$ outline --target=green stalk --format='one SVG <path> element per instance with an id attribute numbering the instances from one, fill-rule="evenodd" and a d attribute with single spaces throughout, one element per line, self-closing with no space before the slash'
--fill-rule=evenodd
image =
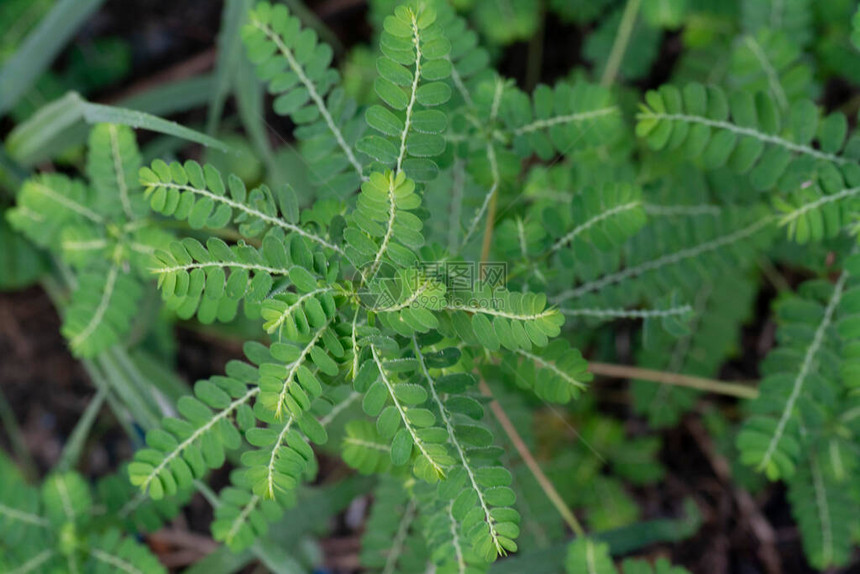
<path id="1" fill-rule="evenodd" d="M 83 360 L 82 364 L 97 390 L 106 392 L 106 399 L 112 411 L 128 436 L 134 442 L 136 446 L 140 444 L 139 435 L 135 430 L 132 424 L 128 411 L 113 393 L 110 392 L 110 386 L 105 377 L 96 364 L 88 360 Z"/>
<path id="2" fill-rule="evenodd" d="M 1 389 L 0 390 L 0 420 L 8 437 L 20 465 L 26 476 L 30 478 L 35 478 L 37 474 L 36 466 L 26 446 L 22 432 L 12 409 Z"/>
<path id="3" fill-rule="evenodd" d="M 151 412 L 155 413 L 158 423 L 163 413 L 163 407 L 158 398 L 162 394 L 158 385 L 144 376 L 131 357 L 126 349 L 117 346 L 107 351 L 119 367 L 128 377 L 128 380 L 136 389 L 150 407 Z"/>
<path id="4" fill-rule="evenodd" d="M 87 438 L 108 395 L 107 389 L 103 387 L 97 389 L 96 395 L 91 399 L 85 411 L 79 420 L 65 445 L 61 454 L 57 467 L 62 473 L 76 466 Z"/>
<path id="5" fill-rule="evenodd" d="M 129 375 L 117 364 L 116 360 L 104 353 L 96 359 L 105 374 L 110 386 L 114 390 L 136 420 L 147 430 L 158 426 L 160 418 L 150 403 L 131 379 Z"/>
<path id="6" fill-rule="evenodd" d="M 608 88 L 614 81 L 624 57 L 630 38 L 632 34 L 640 4 L 640 0 L 628 0 L 621 19 L 617 35 L 615 39 L 601 79 L 601 85 Z"/>
<path id="7" fill-rule="evenodd" d="M 727 382 L 676 373 L 659 371 L 637 367 L 593 362 L 589 362 L 589 370 L 596 374 L 611 377 L 645 380 L 658 383 L 692 388 L 708 392 L 741 398 L 752 399 L 757 397 L 759 393 L 757 388 L 748 384 Z"/>

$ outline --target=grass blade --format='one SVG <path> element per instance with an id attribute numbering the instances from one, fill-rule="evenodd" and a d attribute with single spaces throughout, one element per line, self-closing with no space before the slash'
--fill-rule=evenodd
<path id="1" fill-rule="evenodd" d="M 199 132 L 142 111 L 88 102 L 75 92 L 70 92 L 61 98 L 45 106 L 26 122 L 15 128 L 7 139 L 7 151 L 11 157 L 23 166 L 31 166 L 51 157 L 51 154 L 82 140 L 86 138 L 86 130 L 81 134 L 80 124 L 113 123 L 131 126 L 136 129 L 145 129 L 228 151 L 229 147 L 217 140 Z"/>
<path id="2" fill-rule="evenodd" d="M 235 87 L 236 104 L 240 118 L 250 141 L 271 172 L 274 165 L 274 157 L 267 133 L 263 106 L 264 98 L 263 86 L 257 78 L 251 66 L 242 66 L 237 73 Z"/>
<path id="3" fill-rule="evenodd" d="M 206 133 L 212 135 L 218 126 L 225 102 L 236 74 L 238 65 L 241 60 L 243 48 L 240 32 L 242 27 L 246 20 L 250 5 L 249 0 L 226 0 L 224 5 L 221 28 L 218 40 L 218 52 L 214 83 L 209 103 Z"/>
<path id="4" fill-rule="evenodd" d="M 210 94 L 214 88 L 215 77 L 207 73 L 161 85 L 112 103 L 118 106 L 141 111 L 158 116 L 167 116 L 204 105 L 208 100 Z"/>
<path id="5" fill-rule="evenodd" d="M 79 460 L 82 451 L 87 438 L 108 395 L 107 389 L 103 387 L 97 390 L 96 395 L 92 397 L 83 414 L 76 425 L 64 447 L 57 465 L 59 471 L 64 472 L 74 468 Z"/>
<path id="6" fill-rule="evenodd" d="M 100 7 L 104 0 L 60 0 L 48 14 L 27 37 L 18 50 L 8 61 L 0 73 L 0 116 L 4 115 L 26 93 L 49 66 L 62 48 L 73 36 L 81 25 Z"/>

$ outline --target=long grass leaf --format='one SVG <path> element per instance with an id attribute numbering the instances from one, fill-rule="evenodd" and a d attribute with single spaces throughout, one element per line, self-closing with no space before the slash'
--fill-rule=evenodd
<path id="1" fill-rule="evenodd" d="M 48 14 L 27 37 L 18 50 L 7 62 L 0 72 L 0 116 L 4 115 L 27 92 L 50 65 L 63 47 L 73 36 L 81 25 L 100 7 L 104 0 L 60 0 Z"/>
<path id="2" fill-rule="evenodd" d="M 209 92 L 211 96 L 209 103 L 206 132 L 211 135 L 217 129 L 224 105 L 237 72 L 237 68 L 241 60 L 243 48 L 240 32 L 242 27 L 246 20 L 250 5 L 250 0 L 226 0 L 223 11 L 221 29 L 218 39 L 218 52 L 213 89 Z"/>
<path id="3" fill-rule="evenodd" d="M 61 98 L 45 106 L 37 112 L 26 122 L 18 126 L 8 137 L 6 147 L 11 158 L 24 166 L 31 166 L 52 156 L 52 154 L 82 140 L 86 133 L 81 124 L 111 123 L 127 125 L 137 129 L 145 129 L 224 150 L 229 150 L 228 146 L 217 140 L 199 132 L 142 111 L 91 103 L 85 100 L 75 92 L 70 92 Z"/>

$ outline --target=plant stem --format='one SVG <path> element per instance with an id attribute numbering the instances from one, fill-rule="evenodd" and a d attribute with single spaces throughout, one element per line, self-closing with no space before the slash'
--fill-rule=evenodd
<path id="1" fill-rule="evenodd" d="M 544 473 L 524 442 L 513 424 L 498 401 L 494 397 L 491 390 L 485 381 L 481 380 L 478 386 L 484 395 L 491 399 L 490 408 L 506 434 L 550 501 L 574 533 L 580 537 L 585 537 L 585 531 L 581 524 L 559 494 L 552 483 Z"/>
<path id="2" fill-rule="evenodd" d="M 608 60 L 601 79 L 601 86 L 608 87 L 613 83 L 620 67 L 630 39 L 632 34 L 640 4 L 640 0 L 628 0 L 621 18 L 617 34 L 614 41 Z"/>
<path id="3" fill-rule="evenodd" d="M 741 383 L 732 383 L 675 373 L 659 371 L 631 366 L 589 362 L 589 370 L 596 374 L 611 377 L 629 379 L 638 379 L 665 384 L 687 387 L 725 395 L 751 399 L 758 397 L 759 393 L 757 388 Z"/>
<path id="4" fill-rule="evenodd" d="M 0 388 L 0 420 L 9 439 L 11 445 L 26 476 L 30 478 L 34 478 L 38 475 L 36 466 L 30 454 L 13 410 L 7 400 Z"/>
<path id="5" fill-rule="evenodd" d="M 213 509 L 219 508 L 222 504 L 217 494 L 213 491 L 211 487 L 202 480 L 196 479 L 193 484 L 198 491 L 207 501 Z"/>
<path id="6" fill-rule="evenodd" d="M 149 404 L 146 398 L 147 390 L 159 387 L 147 378 L 134 363 L 124 348 L 117 346 L 92 358 L 80 360 L 98 391 L 73 432 L 72 440 L 81 444 L 64 450 L 61 459 L 61 464 L 71 465 L 73 456 L 76 460 L 84 437 L 92 422 L 84 422 L 89 417 L 94 419 L 103 401 L 107 400 L 120 423 L 135 446 L 139 446 L 140 436 L 134 426 L 134 421 L 146 430 L 158 427 L 163 405 Z M 60 281 L 49 275 L 42 284 L 60 314 L 64 313 L 63 292 Z M 261 544 L 262 537 L 251 550 L 256 557 L 268 565 L 276 564 L 270 556 L 271 543 Z M 194 480 L 194 487 L 216 508 L 221 505 L 220 498 L 201 480 Z M 74 277 L 68 269 L 59 262 L 57 266 L 66 282 L 73 283 Z M 72 450 L 73 454 L 67 454 L 67 450 Z"/>
<path id="7" fill-rule="evenodd" d="M 160 421 L 160 417 L 154 410 L 144 394 L 146 391 L 139 390 L 130 378 L 110 355 L 109 351 L 98 354 L 95 359 L 104 373 L 109 384 L 132 415 L 135 421 L 148 430 L 157 427 Z"/>
<path id="8" fill-rule="evenodd" d="M 163 405 L 159 398 L 161 395 L 160 390 L 160 386 L 143 375 L 129 355 L 127 349 L 116 346 L 106 351 L 113 357 L 113 361 L 117 366 L 127 377 L 127 381 L 135 387 L 140 395 L 147 401 L 151 411 L 157 416 L 156 421 L 165 414 L 163 411 Z"/>
<path id="9" fill-rule="evenodd" d="M 573 512 L 568 507 L 552 483 L 544 473 L 531 453 L 499 402 L 494 397 L 490 388 L 482 378 L 479 384 L 480 391 L 491 400 L 490 407 L 502 428 L 550 501 L 555 507 L 563 519 L 577 536 L 584 537 L 585 531 Z M 497 181 L 495 190 L 488 207 L 487 217 L 482 246 L 481 261 L 485 263 L 489 255 L 495 220 L 495 215 L 499 190 Z"/>
<path id="10" fill-rule="evenodd" d="M 497 186 L 492 196 L 488 207 L 486 223 L 483 240 L 481 255 L 481 262 L 486 262 L 489 255 L 494 228 L 498 194 L 498 188 Z"/>
<path id="11" fill-rule="evenodd" d="M 135 431 L 131 417 L 124 405 L 111 391 L 110 385 L 96 364 L 90 360 L 82 360 L 81 363 L 94 385 L 99 391 L 104 390 L 107 394 L 107 401 L 114 415 L 132 442 L 137 446 L 140 444 L 140 434 Z"/>
<path id="12" fill-rule="evenodd" d="M 99 387 L 96 394 L 90 401 L 86 409 L 76 425 L 65 445 L 61 454 L 57 467 L 61 471 L 66 471 L 75 466 L 78 461 L 86 439 L 108 395 L 107 389 L 103 387 Z"/>
<path id="13" fill-rule="evenodd" d="M 764 258 L 758 258 L 757 263 L 764 275 L 777 291 L 782 292 L 788 292 L 792 291 L 791 285 L 787 281 L 771 262 Z"/>

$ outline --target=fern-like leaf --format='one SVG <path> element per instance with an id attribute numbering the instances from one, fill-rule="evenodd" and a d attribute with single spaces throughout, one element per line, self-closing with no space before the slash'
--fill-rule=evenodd
<path id="1" fill-rule="evenodd" d="M 741 326 L 750 317 L 755 297 L 755 288 L 751 280 L 739 281 L 733 278 L 718 278 L 714 284 L 702 286 L 691 300 L 693 304 L 693 316 L 690 326 L 690 334 L 680 337 L 675 337 L 668 333 L 656 333 L 651 336 L 651 341 L 638 352 L 636 364 L 647 368 L 711 378 L 715 376 L 726 359 L 738 351 L 737 342 Z M 695 390 L 641 380 L 632 382 L 631 389 L 634 410 L 648 417 L 649 424 L 655 427 L 663 427 L 677 425 L 682 415 L 693 407 L 700 393 Z"/>
<path id="2" fill-rule="evenodd" d="M 427 553 L 419 526 L 417 502 L 411 497 L 401 481 L 395 478 L 383 476 L 375 491 L 374 502 L 361 543 L 360 563 L 373 572 L 389 573 L 400 572 L 420 572 L 426 569 Z"/>
<path id="3" fill-rule="evenodd" d="M 506 355 L 502 362 L 502 368 L 514 374 L 517 385 L 533 391 L 540 399 L 563 404 L 579 396 L 593 376 L 588 371 L 586 362 L 578 350 L 570 346 L 569 342 L 560 339 L 552 342 L 544 348 L 527 351 L 519 348 L 513 353 Z"/>
<path id="4" fill-rule="evenodd" d="M 348 465 L 363 474 L 382 473 L 391 467 L 391 448 L 389 442 L 381 437 L 374 424 L 365 420 L 357 419 L 349 422 L 346 426 L 346 433 L 343 440 L 341 456 Z"/>
<path id="5" fill-rule="evenodd" d="M 330 287 L 319 287 L 307 289 L 311 284 L 301 286 L 296 293 L 280 293 L 266 299 L 262 302 L 261 315 L 265 321 L 264 328 L 270 334 L 277 332 L 279 337 L 295 340 L 301 336 L 309 334 L 312 325 L 317 326 L 321 324 L 320 318 L 326 315 L 325 309 L 333 309 L 336 305 L 332 294 L 334 289 Z"/>
<path id="6" fill-rule="evenodd" d="M 717 218 L 685 218 L 684 222 L 668 221 L 658 222 L 643 229 L 625 252 L 626 268 L 606 273 L 621 264 L 617 257 L 601 258 L 596 254 L 581 260 L 581 271 L 587 279 L 578 286 L 564 290 L 553 298 L 553 303 L 578 300 L 581 307 L 617 305 L 617 301 L 631 301 L 631 296 L 651 295 L 655 300 L 663 296 L 666 290 L 677 289 L 679 285 L 698 285 L 718 269 L 725 269 L 732 265 L 748 265 L 772 238 L 774 218 L 758 205 L 744 210 L 724 210 Z M 678 277 L 685 277 L 685 281 L 678 283 Z"/>
<path id="7" fill-rule="evenodd" d="M 225 449 L 238 448 L 242 438 L 233 422 L 243 429 L 253 426 L 255 419 L 249 403 L 260 391 L 259 387 L 248 387 L 246 381 L 257 380 L 257 370 L 246 363 L 233 361 L 227 365 L 227 376 L 219 376 L 197 383 L 194 388 L 195 396 L 182 397 L 176 406 L 184 419 L 168 418 L 163 421 L 163 427 L 147 432 L 147 448 L 138 451 L 128 469 L 131 482 L 138 486 L 156 500 L 191 486 L 194 479 L 199 478 L 210 468 L 220 467 L 225 461 Z"/>
<path id="8" fill-rule="evenodd" d="M 629 237 L 633 235 L 644 225 L 646 218 L 641 189 L 633 185 L 608 183 L 598 188 L 587 188 L 572 197 L 569 221 L 564 220 L 565 215 L 556 209 L 546 208 L 543 212 L 543 222 L 554 240 L 549 250 L 550 254 L 559 253 L 562 262 L 567 265 L 572 265 L 580 248 L 579 243 L 584 242 L 603 250 L 608 250 L 621 244 Z"/>
<path id="9" fill-rule="evenodd" d="M 349 100 L 338 85 L 340 81 L 339 74 L 329 67 L 333 53 L 327 44 L 319 43 L 315 32 L 308 28 L 302 29 L 299 18 L 290 14 L 285 5 L 261 3 L 249 15 L 248 24 L 243 28 L 242 35 L 250 60 L 257 65 L 257 75 L 268 84 L 270 92 L 277 95 L 274 105 L 275 113 L 288 116 L 299 126 L 294 135 L 302 142 L 302 152 L 308 165 L 313 166 L 310 171 L 314 183 L 335 195 L 345 195 L 353 191 L 363 177 L 363 166 L 356 156 L 354 147 L 364 128 L 361 118 L 357 117 L 355 103 Z"/>
<path id="10" fill-rule="evenodd" d="M 72 299 L 66 313 L 61 331 L 68 340 L 72 351 L 79 356 L 90 357 L 118 342 L 119 338 L 129 331 L 131 322 L 137 311 L 137 304 L 142 294 L 142 286 L 138 280 L 115 265 L 108 266 L 100 265 L 93 269 L 89 269 L 77 277 L 77 285 L 72 295 Z"/>
<path id="11" fill-rule="evenodd" d="M 410 267 L 417 261 L 414 251 L 425 243 L 421 231 L 423 224 L 419 218 L 411 212 L 420 206 L 421 198 L 415 191 L 415 183 L 402 172 L 396 173 L 387 170 L 385 173 L 374 172 L 361 188 L 356 208 L 351 217 L 349 226 L 344 230 L 345 252 L 348 259 L 359 269 L 366 269 L 363 281 L 373 278 L 384 263 L 389 262 L 398 267 Z"/>
<path id="12" fill-rule="evenodd" d="M 128 533 L 147 533 L 156 531 L 179 514 L 184 504 L 190 499 L 192 490 L 181 490 L 176 496 L 154 500 L 148 497 L 133 486 L 128 479 L 128 469 L 125 465 L 118 473 L 109 475 L 101 479 L 96 486 L 97 499 L 105 506 L 108 515 L 116 517 Z"/>
<path id="13" fill-rule="evenodd" d="M 618 68 L 618 74 L 629 80 L 636 80 L 646 77 L 659 53 L 661 34 L 660 29 L 652 25 L 647 19 L 636 18 L 629 36 L 629 42 L 621 57 Z M 625 9 L 620 5 L 597 24 L 596 30 L 588 36 L 584 48 L 584 57 L 593 63 L 596 73 L 602 76 L 610 60 L 617 36 L 623 33 L 621 27 Z"/>
<path id="14" fill-rule="evenodd" d="M 311 333 L 300 342 L 274 343 L 268 351 L 269 358 L 260 365 L 258 382 L 260 391 L 259 403 L 261 407 L 270 413 L 278 420 L 284 420 L 287 414 L 294 417 L 299 417 L 310 408 L 311 402 L 322 394 L 322 386 L 319 376 L 335 377 L 339 372 L 339 367 L 335 359 L 342 360 L 345 356 L 345 350 L 336 333 L 336 307 L 321 308 L 322 312 L 309 318 Z"/>
<path id="15" fill-rule="evenodd" d="M 774 31 L 781 31 L 801 48 L 807 46 L 813 38 L 814 31 L 812 7 L 810 0 L 743 0 L 741 4 L 742 12 L 740 21 L 747 32 L 755 34 L 762 29 L 768 29 Z"/>
<path id="16" fill-rule="evenodd" d="M 454 87 L 454 95 L 448 105 L 452 108 L 456 108 L 458 103 L 464 104 L 471 109 L 474 105 L 472 94 L 475 88 L 475 83 L 480 81 L 488 72 L 489 56 L 486 50 L 479 46 L 479 39 L 474 30 L 469 29 L 465 19 L 458 16 L 454 9 L 446 3 L 441 3 L 437 7 L 438 15 L 437 20 L 439 25 L 444 31 L 451 45 L 451 49 L 448 58 L 452 62 L 451 73 L 451 82 Z"/>
<path id="17" fill-rule="evenodd" d="M 558 310 L 547 306 L 546 297 L 542 294 L 511 292 L 479 284 L 474 291 L 452 292 L 446 309 L 452 312 L 452 324 L 457 333 L 467 342 L 479 344 L 491 350 L 496 351 L 503 347 L 510 350 L 530 350 L 533 346 L 542 347 L 547 345 L 549 339 L 558 335 L 564 322 L 564 317 Z"/>
<path id="18" fill-rule="evenodd" d="M 852 224 L 857 210 L 860 191 L 860 167 L 853 165 L 846 165 L 840 170 L 830 166 L 821 166 L 817 177 L 793 184 L 795 191 L 791 192 L 785 197 L 774 197 L 775 206 L 783 215 L 778 222 L 785 226 L 790 237 L 800 244 L 836 237 L 844 228 Z"/>
<path id="19" fill-rule="evenodd" d="M 446 287 L 443 282 L 428 276 L 414 267 L 400 270 L 391 278 L 382 278 L 371 282 L 367 287 L 367 296 L 371 302 L 370 309 L 378 314 L 383 324 L 399 334 L 407 337 L 416 332 L 423 333 L 440 325 L 436 313 L 446 306 Z"/>
<path id="20" fill-rule="evenodd" d="M 23 233 L 37 245 L 50 248 L 58 248 L 61 232 L 65 226 L 81 222 L 98 225 L 104 222 L 104 216 L 92 209 L 92 191 L 83 183 L 59 174 L 43 174 L 27 180 L 18 193 L 18 205 L 9 211 L 7 217 L 14 228 Z"/>
<path id="21" fill-rule="evenodd" d="M 618 572 L 610 556 L 608 544 L 595 542 L 588 538 L 578 538 L 569 545 L 565 563 L 565 569 L 568 574 L 617 574 Z"/>
<path id="22" fill-rule="evenodd" d="M 540 18 L 540 7 L 529 0 L 490 0 L 484 2 L 476 3 L 474 7 L 474 22 L 477 28 L 486 38 L 490 43 L 505 45 L 530 38 L 536 33 Z"/>
<path id="23" fill-rule="evenodd" d="M 399 357 L 383 358 L 383 353 L 398 353 L 400 349 L 395 341 L 380 339 L 370 344 L 370 358 L 364 361 L 354 382 L 356 390 L 364 394 L 362 406 L 366 414 L 377 418 L 377 429 L 380 436 L 391 443 L 390 456 L 393 465 L 400 466 L 411 462 L 414 473 L 419 477 L 430 482 L 435 482 L 446 475 L 446 469 L 454 462 L 444 444 L 447 436 L 437 425 L 436 416 L 429 410 L 421 406 L 428 400 L 428 393 L 421 385 L 398 379 L 397 373 L 415 371 L 417 364 L 413 361 L 401 361 Z"/>
<path id="24" fill-rule="evenodd" d="M 787 170 L 793 158 L 797 157 L 843 165 L 857 162 L 856 157 L 839 154 L 845 143 L 845 118 L 837 113 L 819 122 L 819 112 L 813 103 L 807 100 L 799 100 L 792 105 L 786 118 L 769 96 L 761 92 L 753 96 L 746 92 L 735 92 L 729 97 L 719 88 L 692 83 L 681 89 L 668 85 L 646 94 L 646 104 L 638 116 L 637 132 L 654 149 L 676 149 L 683 146 L 686 157 L 699 159 L 704 168 L 711 169 L 727 165 L 738 173 L 750 172 L 750 181 L 758 190 L 771 190 Z M 818 147 L 812 147 L 812 140 L 818 135 Z"/>
<path id="25" fill-rule="evenodd" d="M 376 63 L 380 74 L 375 83 L 376 93 L 391 109 L 378 105 L 370 106 L 365 115 L 368 125 L 382 135 L 368 135 L 358 142 L 358 149 L 387 167 L 393 166 L 396 172 L 404 171 L 409 177 L 417 181 L 426 181 L 434 178 L 439 167 L 430 159 L 444 152 L 446 143 L 442 135 L 448 125 L 445 114 L 433 108 L 447 102 L 451 96 L 451 89 L 445 81 L 451 73 L 451 63 L 447 57 L 451 47 L 436 19 L 436 10 L 426 4 L 416 8 L 401 6 L 385 19 L 380 45 L 384 55 Z"/>
<path id="26" fill-rule="evenodd" d="M 196 313 L 202 322 L 209 323 L 216 319 L 224 321 L 233 319 L 240 301 L 244 300 L 247 315 L 253 317 L 259 316 L 261 303 L 269 296 L 276 280 L 286 278 L 297 288 L 315 290 L 318 277 L 307 269 L 324 273 L 330 271 L 323 256 L 313 257 L 308 245 L 302 237 L 294 235 L 285 238 L 280 229 L 274 228 L 267 233 L 259 249 L 243 243 L 231 247 L 218 238 L 209 238 L 205 247 L 196 240 L 189 238 L 171 244 L 168 251 L 156 251 L 153 272 L 158 275 L 158 285 L 169 308 L 175 309 L 180 317 L 187 318 Z"/>
<path id="27" fill-rule="evenodd" d="M 87 484 L 81 476 L 73 471 L 63 473 L 55 473 L 48 477 L 42 485 L 41 496 L 45 515 L 49 522 L 56 527 L 67 523 L 80 524 L 88 519 L 93 506 L 92 495 Z"/>
<path id="28" fill-rule="evenodd" d="M 848 274 L 844 272 L 833 287 L 814 281 L 806 284 L 809 298 L 795 297 L 783 301 L 777 310 L 786 330 L 794 335 L 782 340 L 782 346 L 768 358 L 766 376 L 762 383 L 759 397 L 752 402 L 753 416 L 746 421 L 737 439 L 742 461 L 766 473 L 770 479 L 789 478 L 794 474 L 802 449 L 801 431 L 802 419 L 800 412 L 805 402 L 816 403 L 814 397 L 827 393 L 826 372 L 822 372 L 829 352 L 828 336 L 836 319 L 837 308 L 845 292 Z"/>
<path id="29" fill-rule="evenodd" d="M 615 566 L 611 557 L 608 544 L 596 542 L 588 538 L 578 538 L 569 545 L 565 565 L 566 573 L 571 574 L 690 574 L 686 569 L 672 565 L 664 558 L 660 558 L 652 564 L 644 560 L 627 559 L 622 563 L 620 569 Z"/>
<path id="30" fill-rule="evenodd" d="M 119 572 L 127 574 L 158 574 L 167 573 L 166 569 L 150 551 L 148 547 L 128 537 L 122 537 L 118 530 L 111 530 L 98 536 L 90 542 L 88 550 L 90 558 L 86 567 L 86 571 L 96 574 L 111 574 Z"/>
<path id="31" fill-rule="evenodd" d="M 826 456 L 819 450 L 811 448 L 805 456 L 806 460 L 801 464 L 789 482 L 788 496 L 791 503 L 792 513 L 798 524 L 805 554 L 814 568 L 823 570 L 847 564 L 850 560 L 853 548 L 852 539 L 858 508 L 857 500 L 851 494 L 851 489 L 847 481 L 836 476 L 832 467 L 825 462 Z"/>
<path id="32" fill-rule="evenodd" d="M 5 546 L 11 547 L 22 546 L 29 547 L 37 545 L 46 533 L 50 522 L 43 516 L 40 496 L 37 490 L 26 483 L 10 459 L 0 452 L 0 538 Z"/>
<path id="33" fill-rule="evenodd" d="M 95 202 L 102 214 L 113 219 L 123 217 L 129 220 L 137 219 L 146 214 L 147 210 L 141 191 L 138 174 L 142 162 L 133 131 L 129 127 L 110 124 L 99 124 L 90 132 L 87 173 L 94 190 Z"/>
<path id="34" fill-rule="evenodd" d="M 598 145 L 603 145 L 617 138 L 621 129 L 620 111 L 612 99 L 610 92 L 604 88 L 583 82 L 572 84 L 561 82 L 553 88 L 543 85 L 538 86 L 531 98 L 518 90 L 507 91 L 502 102 L 501 114 L 513 138 L 513 148 L 520 155 L 536 154 L 542 159 L 550 159 L 555 153 L 568 154 L 577 149 Z"/>
<path id="35" fill-rule="evenodd" d="M 190 160 L 182 164 L 174 162 L 169 165 L 157 159 L 151 166 L 140 169 L 140 181 L 154 211 L 187 221 L 192 228 L 197 229 L 204 227 L 218 229 L 234 222 L 239 225 L 239 231 L 246 239 L 259 236 L 272 227 L 277 227 L 288 233 L 295 233 L 304 237 L 321 247 L 340 253 L 340 248 L 333 243 L 301 227 L 296 221 L 298 217 L 294 194 L 286 188 L 274 192 L 264 185 L 248 192 L 242 180 L 232 174 L 228 177 L 226 187 L 220 172 L 210 165 L 201 166 Z"/>
<path id="36" fill-rule="evenodd" d="M 495 558 L 517 550 L 515 539 L 519 533 L 519 515 L 512 507 L 515 497 L 510 485 L 513 477 L 483 450 L 492 445 L 492 434 L 475 422 L 483 417 L 483 406 L 463 393 L 475 382 L 470 375 L 461 373 L 450 376 L 433 377 L 431 370 L 448 368 L 459 362 L 459 353 L 452 349 L 427 355 L 422 350 L 417 338 L 413 337 L 413 348 L 424 384 L 429 391 L 430 401 L 448 435 L 448 443 L 454 450 L 458 465 L 439 487 L 443 500 L 451 500 L 450 506 L 444 505 L 440 510 L 459 524 L 465 539 L 473 550 L 483 561 L 492 562 Z"/>
<path id="37" fill-rule="evenodd" d="M 812 71 L 801 59 L 801 50 L 795 42 L 783 33 L 762 28 L 757 34 L 742 36 L 735 45 L 732 51 L 729 73 L 729 82 L 733 87 L 751 92 L 766 91 L 782 111 L 786 111 L 794 101 L 815 96 Z"/>
<path id="38" fill-rule="evenodd" d="M 435 489 L 430 486 L 418 483 L 413 488 L 413 496 L 418 502 L 422 520 L 423 532 L 431 559 L 438 573 L 443 574 L 483 574 L 487 572 L 490 564 L 476 553 L 459 522 L 454 515 L 454 501 L 440 500 Z"/>
<path id="39" fill-rule="evenodd" d="M 269 524 L 282 516 L 283 510 L 278 501 L 266 499 L 252 492 L 249 481 L 243 469 L 236 469 L 231 475 L 232 485 L 225 488 L 219 493 L 219 504 L 215 510 L 215 517 L 211 527 L 214 539 L 224 543 L 236 553 L 246 549 L 267 532 Z"/>

